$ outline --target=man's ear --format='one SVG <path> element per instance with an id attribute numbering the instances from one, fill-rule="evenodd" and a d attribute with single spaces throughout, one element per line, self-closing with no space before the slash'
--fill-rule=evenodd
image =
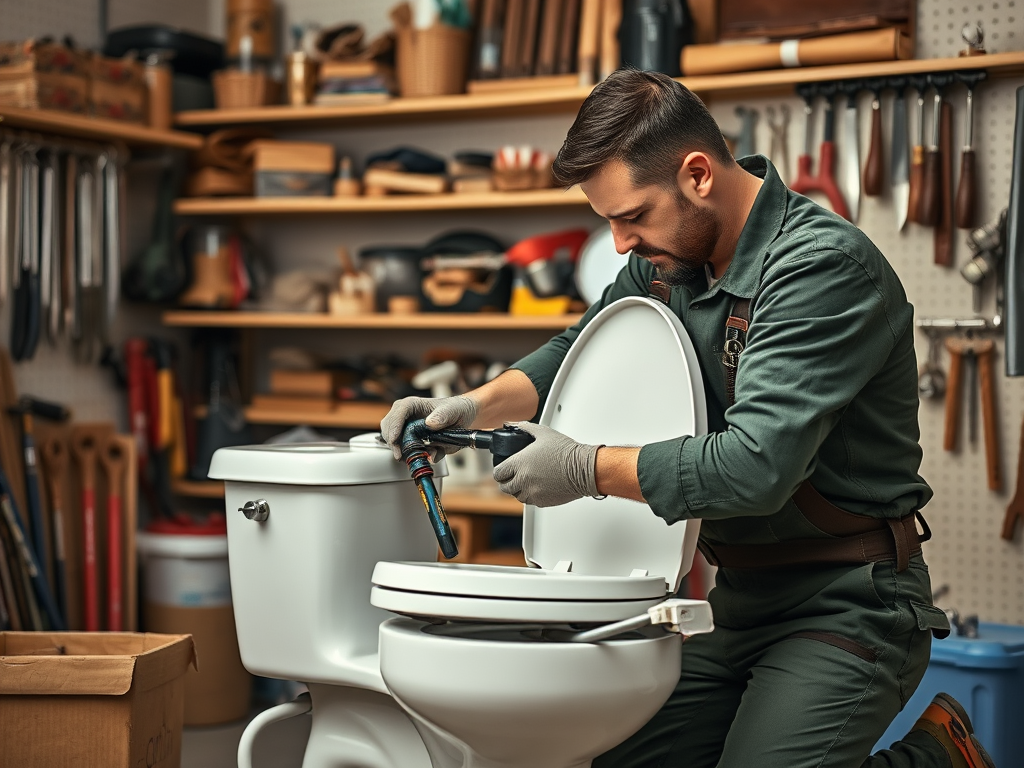
<path id="1" fill-rule="evenodd" d="M 713 169 L 711 159 L 704 152 L 691 152 L 683 158 L 677 173 L 677 183 L 681 191 L 688 197 L 706 198 L 711 191 L 713 183 Z"/>

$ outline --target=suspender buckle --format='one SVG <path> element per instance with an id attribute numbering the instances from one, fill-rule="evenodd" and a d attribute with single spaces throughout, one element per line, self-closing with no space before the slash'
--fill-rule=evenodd
<path id="1" fill-rule="evenodd" d="M 726 338 L 722 355 L 722 362 L 724 366 L 735 369 L 738 366 L 739 358 L 744 349 L 744 344 L 737 338 Z"/>

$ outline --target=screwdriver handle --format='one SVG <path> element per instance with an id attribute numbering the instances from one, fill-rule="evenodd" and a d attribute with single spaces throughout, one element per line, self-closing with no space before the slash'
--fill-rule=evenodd
<path id="1" fill-rule="evenodd" d="M 972 229 L 975 225 L 976 195 L 975 165 L 976 159 L 974 150 L 966 147 L 963 151 L 958 187 L 955 200 L 955 222 L 957 227 L 963 229 Z"/>
<path id="2" fill-rule="evenodd" d="M 941 159 L 938 147 L 933 148 L 929 147 L 924 154 L 922 165 L 918 223 L 927 226 L 933 226 L 938 222 L 940 209 Z"/>
<path id="3" fill-rule="evenodd" d="M 869 151 L 864 170 L 863 179 L 863 191 L 866 196 L 878 196 L 882 193 L 884 170 L 884 160 L 882 150 L 882 121 L 879 101 L 876 96 L 872 104 L 872 116 Z"/>
<path id="4" fill-rule="evenodd" d="M 920 204 L 924 150 L 923 145 L 914 145 L 912 149 L 909 177 L 908 221 L 920 223 Z"/>

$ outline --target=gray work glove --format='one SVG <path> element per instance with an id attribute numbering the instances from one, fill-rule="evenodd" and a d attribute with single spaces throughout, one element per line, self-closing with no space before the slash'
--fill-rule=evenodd
<path id="1" fill-rule="evenodd" d="M 436 430 L 447 428 L 469 428 L 477 416 L 478 408 L 476 401 L 465 394 L 453 397 L 439 398 L 407 397 L 396 401 L 381 423 L 381 435 L 393 452 L 396 459 L 401 459 L 400 437 L 405 425 L 410 421 L 425 417 L 427 427 Z M 426 447 L 433 462 L 439 461 L 444 455 L 460 450 L 457 446 L 435 445 Z"/>
<path id="2" fill-rule="evenodd" d="M 596 459 L 598 449 L 604 446 L 582 444 L 548 427 L 526 422 L 510 424 L 534 436 L 535 441 L 522 450 L 505 460 L 494 469 L 493 476 L 503 492 L 513 496 L 522 503 L 545 507 L 561 505 L 585 496 L 599 496 L 596 481 Z"/>

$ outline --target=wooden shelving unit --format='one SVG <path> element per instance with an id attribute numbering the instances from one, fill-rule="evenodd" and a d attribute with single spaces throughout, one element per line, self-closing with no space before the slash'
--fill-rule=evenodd
<path id="1" fill-rule="evenodd" d="M 321 313 L 295 313 L 228 311 L 201 311 L 175 310 L 164 313 L 162 321 L 165 326 L 182 327 L 209 327 L 255 329 L 354 329 L 377 330 L 462 330 L 469 331 L 492 330 L 522 331 L 537 330 L 561 331 L 577 322 L 581 315 L 523 316 L 493 313 L 424 313 L 405 315 L 378 313 L 364 315 L 338 316 Z"/>
<path id="2" fill-rule="evenodd" d="M 245 408 L 245 415 L 248 422 L 253 424 L 274 425 L 284 425 L 305 424 L 316 427 L 378 430 L 381 421 L 390 409 L 390 404 L 358 402 L 343 402 L 336 405 L 333 411 L 325 413 L 259 408 L 251 406 Z"/>
<path id="3" fill-rule="evenodd" d="M 424 195 L 393 195 L 381 197 L 357 197 L 353 198 L 333 197 L 273 198 L 187 198 L 174 201 L 174 212 L 180 215 L 241 215 L 246 216 L 320 214 L 392 213 L 398 212 L 496 210 L 581 206 L 588 205 L 587 197 L 577 188 L 570 190 L 552 189 L 506 192 Z"/>
<path id="4" fill-rule="evenodd" d="M 446 512 L 454 514 L 470 514 L 508 516 L 519 516 L 522 512 L 522 504 L 512 497 L 496 491 L 490 487 L 462 487 L 443 489 L 442 501 Z M 224 497 L 224 484 L 220 481 L 194 481 L 179 479 L 172 481 L 172 491 L 176 494 L 189 497 L 215 499 Z"/>
<path id="5" fill-rule="evenodd" d="M 197 134 L 174 130 L 157 130 L 137 124 L 100 118 L 94 118 L 48 110 L 0 107 L 0 127 L 5 126 L 73 138 L 113 142 L 120 141 L 129 145 L 160 146 L 184 149 L 197 149 L 202 146 L 203 137 Z"/>
<path id="6" fill-rule="evenodd" d="M 191 111 L 178 113 L 176 120 L 178 126 L 211 128 L 226 125 L 260 125 L 290 127 L 330 124 L 388 124 L 415 118 L 421 120 L 450 120 L 564 113 L 577 109 L 590 92 L 589 88 L 576 87 L 485 94 L 414 98 L 398 98 L 379 104 L 332 108 L 311 106 L 302 107 L 272 106 L 252 109 Z M 795 85 L 803 83 L 977 69 L 986 69 L 992 77 L 1012 76 L 1024 73 L 1024 52 L 1008 52 L 972 57 L 958 57 L 799 68 L 679 78 L 680 82 L 706 99 L 772 95 L 792 93 Z"/>

